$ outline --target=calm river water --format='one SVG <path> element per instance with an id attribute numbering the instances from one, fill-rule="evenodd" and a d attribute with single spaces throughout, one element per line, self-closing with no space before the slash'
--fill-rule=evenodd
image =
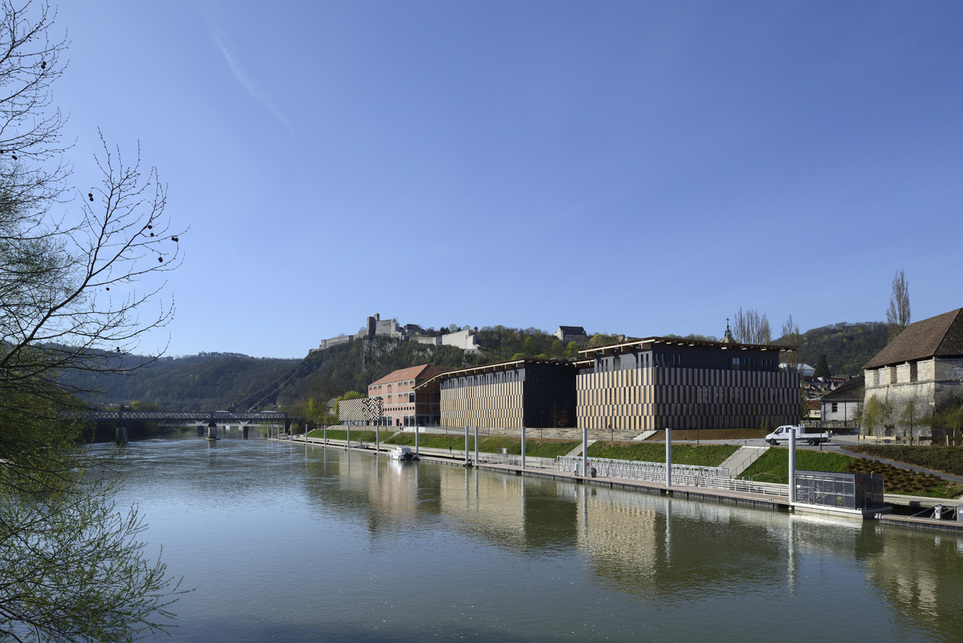
<path id="1" fill-rule="evenodd" d="M 552 641 L 713 641 L 934 640 L 963 640 L 963 538 L 955 535 L 699 502 L 425 463 L 402 464 L 364 454 L 262 440 L 223 439 L 215 444 L 195 437 L 135 442 L 126 447 L 124 503 L 136 502 L 148 521 L 148 551 L 155 555 L 161 545 L 169 571 L 195 590 L 177 602 L 178 624 L 172 637 L 154 636 L 155 641 Z"/>

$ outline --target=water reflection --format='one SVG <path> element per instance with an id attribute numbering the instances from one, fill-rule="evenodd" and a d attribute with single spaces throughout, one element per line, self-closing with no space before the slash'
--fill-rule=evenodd
<path id="1" fill-rule="evenodd" d="M 963 629 L 956 602 L 963 585 L 961 537 L 839 519 L 740 507 L 422 462 L 402 463 L 355 452 L 262 441 L 223 440 L 215 445 L 201 443 L 132 445 L 130 494 L 144 505 L 151 527 L 174 557 L 170 563 L 192 573 L 210 572 L 189 584 L 204 587 L 182 611 L 194 622 L 241 609 L 239 618 L 285 623 L 311 621 L 301 640 L 313 640 L 318 633 L 342 632 L 344 639 L 387 640 L 379 624 L 390 622 L 394 639 L 452 638 L 456 635 L 479 640 L 605 639 L 754 640 L 778 633 L 785 640 L 859 638 L 955 640 Z M 231 601 L 237 587 L 249 588 L 258 601 L 238 609 Z M 218 544 L 197 560 L 198 543 Z M 232 569 L 227 561 L 245 561 Z M 192 640 L 179 631 L 176 640 Z"/>
<path id="2" fill-rule="evenodd" d="M 542 558 L 578 551 L 599 585 L 616 587 L 651 604 L 681 605 L 716 594 L 745 599 L 755 596 L 777 601 L 811 592 L 815 577 L 826 600 L 851 601 L 853 593 L 868 589 L 890 604 L 900 633 L 917 635 L 924 626 L 937 635 L 963 631 L 955 605 L 963 576 L 959 536 L 935 535 L 846 519 L 673 499 L 668 497 L 447 466 L 401 463 L 359 454 L 334 451 L 336 463 L 329 463 L 330 453 L 310 465 L 321 476 L 338 475 L 339 486 L 318 488 L 317 505 L 364 513 L 373 538 L 383 531 L 416 530 L 427 515 L 440 518 L 434 525 L 505 550 Z M 829 619 L 842 622 L 847 615 L 844 611 Z"/>

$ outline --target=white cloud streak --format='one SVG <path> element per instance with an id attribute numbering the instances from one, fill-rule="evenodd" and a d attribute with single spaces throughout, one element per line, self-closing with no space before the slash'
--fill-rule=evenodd
<path id="1" fill-rule="evenodd" d="M 268 95 L 253 83 L 247 76 L 236 61 L 227 47 L 215 32 L 211 31 L 211 37 L 219 50 L 237 82 L 283 126 L 288 132 L 295 133 L 284 115 L 276 106 Z"/>

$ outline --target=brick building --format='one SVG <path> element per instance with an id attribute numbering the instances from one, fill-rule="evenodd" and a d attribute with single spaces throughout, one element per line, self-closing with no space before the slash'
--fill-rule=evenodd
<path id="1" fill-rule="evenodd" d="M 423 365 L 393 371 L 368 386 L 368 398 L 382 398 L 383 424 L 394 426 L 408 426 L 439 423 L 439 407 L 437 394 L 427 390 L 415 391 L 418 385 L 439 374 L 441 370 L 432 365 Z"/>

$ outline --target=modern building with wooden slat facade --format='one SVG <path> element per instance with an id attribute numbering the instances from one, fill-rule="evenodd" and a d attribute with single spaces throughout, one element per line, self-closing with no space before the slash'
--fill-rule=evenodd
<path id="1" fill-rule="evenodd" d="M 779 369 L 779 354 L 789 346 L 738 344 L 728 338 L 721 342 L 691 340 L 682 338 L 651 337 L 579 351 L 577 383 L 578 404 L 576 413 L 578 426 L 593 429 L 629 430 L 755 428 L 765 428 L 797 422 L 799 418 L 799 376 Z"/>
<path id="2" fill-rule="evenodd" d="M 429 393 L 433 389 L 439 390 L 441 424 L 454 427 L 503 428 L 512 429 L 567 426 L 572 426 L 575 420 L 576 392 L 574 363 L 565 361 L 524 359 L 444 372 L 417 386 L 415 391 Z"/>

